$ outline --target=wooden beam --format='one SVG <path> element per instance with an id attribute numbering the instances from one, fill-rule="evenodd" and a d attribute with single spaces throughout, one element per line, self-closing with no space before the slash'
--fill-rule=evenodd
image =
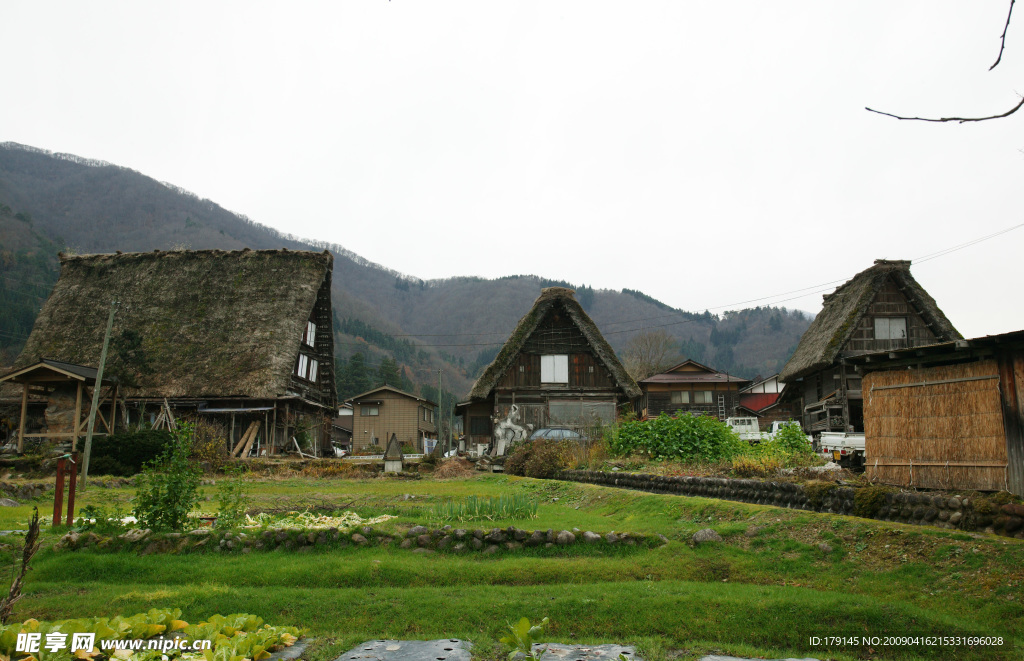
<path id="1" fill-rule="evenodd" d="M 28 384 L 24 384 L 21 406 L 21 415 L 19 423 L 19 428 L 18 445 L 17 449 L 19 454 L 23 454 L 24 450 L 25 424 L 26 424 L 28 397 Z"/>
<path id="2" fill-rule="evenodd" d="M 249 439 L 250 435 L 252 435 L 256 426 L 258 426 L 258 422 L 254 422 L 249 425 L 246 431 L 233 449 L 230 456 L 234 457 L 239 456 L 241 450 L 245 444 Z"/>
<path id="3" fill-rule="evenodd" d="M 75 454 L 78 450 L 77 444 L 80 436 L 81 428 L 81 412 L 84 386 L 82 381 L 80 381 L 77 386 L 76 402 L 75 409 L 75 414 L 73 427 L 74 433 L 71 452 Z M 72 483 L 75 481 L 72 478 Z"/>
<path id="4" fill-rule="evenodd" d="M 246 458 L 248 455 L 255 440 L 258 435 L 258 431 L 261 425 L 260 420 L 253 423 L 254 427 L 246 444 L 239 455 L 240 458 Z"/>

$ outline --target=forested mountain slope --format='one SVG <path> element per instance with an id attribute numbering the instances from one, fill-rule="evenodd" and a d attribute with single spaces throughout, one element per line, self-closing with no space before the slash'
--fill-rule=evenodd
<path id="1" fill-rule="evenodd" d="M 515 275 L 491 280 L 466 276 L 426 282 L 400 273 L 404 265 L 379 266 L 339 246 L 287 236 L 182 190 L 122 167 L 6 143 L 0 145 L 0 304 L 12 313 L 0 315 L 0 349 L 16 354 L 31 327 L 31 322 L 57 276 L 57 250 L 68 249 L 79 253 L 150 250 L 272 248 L 331 250 L 335 256 L 333 299 L 342 394 L 350 395 L 382 378 L 435 397 L 438 369 L 444 369 L 443 388 L 461 398 L 468 390 L 478 370 L 487 363 L 543 287 L 556 284 L 576 287 L 577 297 L 619 353 L 635 335 L 659 328 L 671 335 L 674 353 L 747 377 L 772 374 L 781 367 L 810 322 L 806 314 L 771 308 L 758 308 L 716 315 L 677 311 L 639 292 L 594 290 L 577 283 L 551 282 L 540 277 Z"/>

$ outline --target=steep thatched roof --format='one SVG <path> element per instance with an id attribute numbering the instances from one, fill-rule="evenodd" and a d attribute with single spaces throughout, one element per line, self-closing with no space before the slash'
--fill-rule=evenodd
<path id="1" fill-rule="evenodd" d="M 938 341 L 949 341 L 962 338 L 931 297 L 910 274 L 910 261 L 876 260 L 873 266 L 858 274 L 830 294 L 824 296 L 824 307 L 804 334 L 796 350 L 778 376 L 782 382 L 787 382 L 832 365 L 857 327 L 858 323 L 888 279 L 892 279 L 935 334 Z"/>
<path id="2" fill-rule="evenodd" d="M 23 367 L 46 358 L 97 367 L 112 299 L 118 301 L 105 374 L 118 378 L 128 397 L 231 397 L 270 398 L 286 394 L 307 320 L 332 267 L 333 257 L 328 253 L 246 249 L 238 252 L 217 250 L 61 256 L 61 274 L 14 366 Z"/>
<path id="3" fill-rule="evenodd" d="M 544 288 L 528 313 L 521 318 L 513 332 L 496 357 L 475 383 L 469 395 L 470 399 L 487 399 L 497 382 L 511 364 L 531 335 L 552 308 L 557 305 L 563 308 L 584 336 L 594 353 L 604 364 L 627 398 L 633 399 L 642 395 L 641 390 L 619 361 L 612 348 L 603 337 L 596 325 L 575 299 L 573 290 L 560 287 Z"/>

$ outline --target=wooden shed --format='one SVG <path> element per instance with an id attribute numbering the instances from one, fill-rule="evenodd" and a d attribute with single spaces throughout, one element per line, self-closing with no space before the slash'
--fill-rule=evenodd
<path id="1" fill-rule="evenodd" d="M 567 288 L 544 288 L 529 311 L 520 321 L 494 360 L 476 381 L 466 401 L 457 405 L 457 414 L 463 416 L 469 447 L 487 444 L 492 454 L 502 455 L 513 442 L 527 438 L 532 430 L 548 426 L 584 427 L 614 421 L 619 405 L 632 402 L 642 394 L 594 323 L 574 297 L 574 291 Z"/>
<path id="2" fill-rule="evenodd" d="M 231 443 L 250 436 L 264 452 L 293 446 L 292 437 L 308 437 L 313 448 L 329 449 L 330 422 L 335 413 L 336 400 L 333 367 L 333 332 L 330 294 L 333 258 L 329 252 L 242 249 L 61 256 L 61 274 L 42 310 L 8 380 L 32 379 L 43 367 L 63 366 L 65 383 L 50 389 L 45 436 L 67 438 L 67 425 L 49 422 L 58 408 L 65 408 L 69 419 L 74 415 L 78 374 L 95 374 L 100 358 L 109 310 L 117 301 L 104 376 L 117 384 L 117 402 L 106 421 L 110 427 L 138 426 L 154 420 L 165 403 L 178 414 L 187 412 L 220 422 Z"/>
<path id="3" fill-rule="evenodd" d="M 886 484 L 942 489 L 1005 490 L 1024 496 L 1024 330 L 1011 333 L 860 356 L 850 361 L 863 376 L 866 469 L 868 477 Z"/>

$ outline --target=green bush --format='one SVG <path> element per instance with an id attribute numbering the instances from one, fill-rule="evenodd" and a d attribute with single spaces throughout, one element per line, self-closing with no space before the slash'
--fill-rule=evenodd
<path id="1" fill-rule="evenodd" d="M 245 522 L 246 511 L 251 501 L 243 477 L 245 471 L 244 467 L 239 466 L 224 472 L 226 477 L 217 483 L 217 494 L 218 510 L 216 524 L 217 528 L 234 528 Z"/>
<path id="2" fill-rule="evenodd" d="M 136 494 L 133 500 L 133 514 L 138 520 L 140 527 L 156 530 L 183 530 L 189 513 L 198 501 L 198 489 L 200 477 L 198 466 L 189 459 L 193 438 L 193 427 L 187 423 L 182 423 L 173 433 L 171 442 L 160 457 L 146 464 L 142 472 L 137 479 Z"/>
<path id="3" fill-rule="evenodd" d="M 798 424 L 787 424 L 782 426 L 772 439 L 762 445 L 768 445 L 778 449 L 790 456 L 813 455 L 814 453 L 811 443 Z"/>
<path id="4" fill-rule="evenodd" d="M 647 421 L 624 422 L 610 440 L 609 448 L 612 453 L 620 456 L 638 452 L 649 455 L 652 459 L 661 460 L 706 461 L 713 462 L 730 459 L 744 452 L 749 446 L 729 427 L 715 418 L 708 416 L 681 415 L 676 418 L 663 414 L 656 419 Z"/>
<path id="5" fill-rule="evenodd" d="M 144 464 L 152 461 L 161 455 L 170 444 L 172 437 L 171 433 L 163 430 L 142 430 L 131 432 L 126 432 L 105 436 L 95 436 L 92 443 L 90 459 L 90 473 L 129 476 L 140 472 Z"/>

